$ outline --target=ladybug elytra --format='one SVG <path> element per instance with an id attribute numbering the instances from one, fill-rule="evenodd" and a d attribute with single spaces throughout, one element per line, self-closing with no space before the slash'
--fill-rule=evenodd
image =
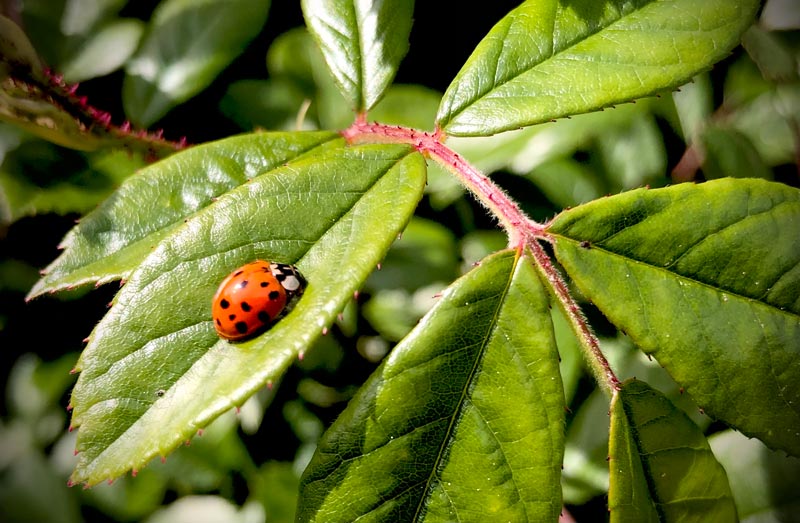
<path id="1" fill-rule="evenodd" d="M 212 306 L 212 316 L 215 328 L 220 337 L 233 341 L 241 341 L 257 334 L 270 327 L 290 310 L 294 303 L 304 292 L 306 281 L 294 265 L 257 260 L 235 270 L 222 281 L 213 299 Z"/>

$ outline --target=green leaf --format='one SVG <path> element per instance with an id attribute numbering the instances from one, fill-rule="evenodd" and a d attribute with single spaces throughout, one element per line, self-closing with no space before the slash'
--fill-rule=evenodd
<path id="1" fill-rule="evenodd" d="M 6 154 L 0 170 L 0 222 L 11 223 L 24 216 L 48 213 L 66 214 L 89 212 L 109 196 L 120 183 L 144 163 L 140 157 L 127 151 L 110 149 L 89 153 L 85 156 L 40 140 L 30 140 Z"/>
<path id="2" fill-rule="evenodd" d="M 800 482 L 800 459 L 786 456 L 783 452 L 770 450 L 759 441 L 754 439 L 748 439 L 733 430 L 727 430 L 715 434 L 709 438 L 709 443 L 716 457 L 726 470 L 739 516 L 743 522 L 750 523 L 773 521 L 791 521 L 800 512 L 800 499 L 797 495 L 797 486 Z"/>
<path id="3" fill-rule="evenodd" d="M 725 119 L 725 124 L 731 126 L 747 136 L 767 163 L 774 166 L 784 163 L 795 163 L 797 147 L 795 139 L 796 129 L 800 121 L 797 115 L 800 114 L 800 88 L 796 83 L 786 85 L 778 85 L 744 105 L 735 109 Z"/>
<path id="4" fill-rule="evenodd" d="M 556 521 L 561 508 L 559 479 L 564 437 L 564 403 L 547 295 L 527 256 L 519 257 L 515 252 L 503 251 L 488 258 L 452 286 L 413 332 L 399 343 L 323 437 L 303 477 L 298 521 Z"/>
<path id="5" fill-rule="evenodd" d="M 436 122 L 450 135 L 474 136 L 491 134 L 628 101 L 679 86 L 727 55 L 753 20 L 760 2 L 753 0 L 740 1 L 712 0 L 700 3 L 693 0 L 611 0 L 603 2 L 592 0 L 528 0 L 505 16 L 481 42 L 445 93 Z"/>
<path id="6" fill-rule="evenodd" d="M 237 136 L 194 147 L 148 167 L 126 181 L 115 194 L 87 216 L 67 234 L 62 243 L 65 252 L 44 270 L 45 275 L 31 290 L 28 298 L 89 283 L 101 284 L 127 277 L 163 238 L 181 224 L 188 217 L 211 204 L 215 198 L 253 178 L 319 147 L 338 136 L 333 133 L 264 133 Z"/>
<path id="7" fill-rule="evenodd" d="M 117 19 L 95 29 L 76 53 L 72 54 L 61 66 L 60 71 L 68 82 L 78 82 L 111 73 L 121 67 L 135 51 L 141 38 L 144 28 L 141 21 L 133 19 Z"/>
<path id="8" fill-rule="evenodd" d="M 290 364 L 317 339 L 378 263 L 407 222 L 424 190 L 425 160 L 410 147 L 395 145 L 371 145 L 348 147 L 337 141 L 334 146 L 276 165 L 220 197 L 216 201 L 152 239 L 149 255 L 142 257 L 108 313 L 93 332 L 76 368 L 81 373 L 72 395 L 73 426 L 80 426 L 77 443 L 79 462 L 71 481 L 93 484 L 145 465 L 152 457 L 169 452 L 223 412 L 237 406 L 263 386 L 277 381 Z M 295 263 L 309 282 L 305 293 L 292 312 L 266 333 L 247 342 L 232 344 L 217 337 L 211 322 L 211 299 L 220 281 L 233 269 L 256 258 Z M 249 152 L 250 166 L 263 165 L 269 143 L 262 139 L 259 155 Z M 207 173 L 225 180 L 224 170 L 210 169 Z M 241 166 L 231 163 L 237 176 L 242 176 Z M 135 215 L 139 209 L 130 206 L 128 212 Z"/>
<path id="9" fill-rule="evenodd" d="M 654 356 L 708 414 L 773 447 L 800 455 L 800 368 L 797 363 L 800 352 L 800 242 L 796 241 L 800 224 L 800 190 L 783 185 L 754 179 L 743 180 L 723 179 L 697 185 L 685 184 L 654 190 L 641 189 L 602 199 L 562 213 L 550 225 L 556 256 L 582 293 L 645 352 Z"/>
<path id="10" fill-rule="evenodd" d="M 777 33 L 768 31 L 754 24 L 743 35 L 742 44 L 749 54 L 758 65 L 764 77 L 772 82 L 789 82 L 798 80 L 798 68 L 796 54 L 790 46 L 783 43 Z"/>
<path id="11" fill-rule="evenodd" d="M 752 143 L 747 136 L 733 129 L 711 126 L 703 130 L 701 137 L 704 155 L 702 168 L 704 176 L 708 179 L 725 177 L 773 179 L 773 175 L 771 170 L 767 167 Z"/>
<path id="12" fill-rule="evenodd" d="M 609 467 L 610 473 L 609 506 L 610 522 L 737 521 L 736 511 L 725 471 L 715 458 L 701 430 L 681 411 L 659 392 L 642 381 L 631 380 L 623 384 L 622 389 L 615 394 L 611 407 L 611 429 L 609 443 Z"/>
<path id="13" fill-rule="evenodd" d="M 393 79 L 401 61 L 408 49 L 408 39 L 412 25 L 413 0 L 378 0 L 370 2 L 362 2 L 351 0 L 302 0 L 302 7 L 307 26 L 319 44 L 328 66 L 343 95 L 357 112 L 367 111 L 381 98 Z"/>
<path id="14" fill-rule="evenodd" d="M 164 0 L 156 9 L 141 47 L 127 65 L 123 89 L 123 102 L 127 116 L 138 125 L 146 127 L 157 121 L 175 106 L 189 99 L 210 84 L 216 76 L 236 58 L 260 31 L 266 19 L 270 3 L 268 0 Z"/>

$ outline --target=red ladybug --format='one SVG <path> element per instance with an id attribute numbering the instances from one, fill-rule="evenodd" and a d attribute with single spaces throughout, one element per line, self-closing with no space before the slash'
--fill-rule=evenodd
<path id="1" fill-rule="evenodd" d="M 306 281 L 293 265 L 258 260 L 247 264 L 234 271 L 222 281 L 213 299 L 212 306 L 212 315 L 215 327 L 220 337 L 234 341 L 240 341 L 251 337 L 268 328 L 289 311 L 294 303 L 304 292 Z"/>

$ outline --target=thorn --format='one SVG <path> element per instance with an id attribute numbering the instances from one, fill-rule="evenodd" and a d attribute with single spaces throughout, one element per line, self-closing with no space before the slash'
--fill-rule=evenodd
<path id="1" fill-rule="evenodd" d="M 184 443 L 186 447 L 190 446 L 191 441 L 188 438 Z"/>
<path id="2" fill-rule="evenodd" d="M 68 432 L 73 432 L 74 428 L 71 424 L 68 428 Z"/>
<path id="3" fill-rule="evenodd" d="M 72 411 L 73 407 L 71 404 L 68 404 L 66 407 L 67 412 L 68 412 Z"/>
<path id="4" fill-rule="evenodd" d="M 77 373 L 79 371 L 75 368 L 72 368 L 69 372 L 70 375 L 73 375 Z M 84 341 L 88 341 L 88 339 Z"/>
<path id="5" fill-rule="evenodd" d="M 47 273 L 46 269 L 41 269 L 39 272 L 40 276 L 45 276 Z"/>
<path id="6" fill-rule="evenodd" d="M 85 490 L 88 490 L 90 487 L 88 481 L 84 483 L 82 487 L 84 491 Z"/>
<path id="7" fill-rule="evenodd" d="M 160 459 L 162 464 L 166 463 L 166 456 L 160 456 Z"/>
<path id="8" fill-rule="evenodd" d="M 114 483 L 114 479 L 108 479 L 107 482 L 108 485 L 112 485 Z"/>
<path id="9" fill-rule="evenodd" d="M 199 437 L 203 435 L 204 432 L 204 428 L 203 430 L 202 428 L 197 430 L 197 436 Z"/>
<path id="10" fill-rule="evenodd" d="M 241 412 L 241 407 L 236 405 L 235 410 L 236 415 L 239 415 Z"/>
<path id="11" fill-rule="evenodd" d="M 131 472 L 132 477 L 136 477 L 138 474 L 138 470 L 136 469 L 132 469 Z"/>
<path id="12" fill-rule="evenodd" d="M 325 336 L 328 334 L 328 327 L 323 327 L 322 330 L 322 335 Z"/>
<path id="13" fill-rule="evenodd" d="M 131 127 L 131 123 L 130 122 L 126 120 L 126 121 L 122 123 L 122 125 L 118 128 L 123 132 L 130 132 Z"/>
<path id="14" fill-rule="evenodd" d="M 359 295 L 359 291 L 357 289 L 355 292 L 354 290 L 353 296 L 355 300 L 358 300 Z"/>
<path id="15" fill-rule="evenodd" d="M 73 455 L 73 456 L 77 456 L 79 454 L 79 450 L 75 449 L 74 448 Z"/>
<path id="16" fill-rule="evenodd" d="M 274 386 L 274 383 L 272 381 L 268 381 L 266 385 L 268 390 L 273 390 Z"/>
<path id="17" fill-rule="evenodd" d="M 90 336 L 86 336 L 83 340 L 82 339 L 83 343 L 88 343 L 90 340 Z M 70 372 L 71 374 L 77 372 L 77 371 L 74 367 Z"/>
<path id="18" fill-rule="evenodd" d="M 380 264 L 379 262 L 377 265 L 377 270 L 381 270 L 382 266 L 381 262 Z"/>
<path id="19" fill-rule="evenodd" d="M 340 322 L 343 321 L 344 317 L 343 318 L 343 313 L 339 312 L 337 316 L 337 320 Z"/>
<path id="20" fill-rule="evenodd" d="M 432 297 L 435 299 L 441 298 L 443 294 L 440 291 L 439 293 L 435 293 Z"/>
<path id="21" fill-rule="evenodd" d="M 681 395 L 684 394 L 685 390 L 684 387 L 680 387 L 679 390 L 679 392 Z"/>
<path id="22" fill-rule="evenodd" d="M 299 352 L 298 355 L 298 361 L 303 361 L 304 357 L 304 352 Z"/>
<path id="23" fill-rule="evenodd" d="M 67 485 L 69 489 L 75 485 L 75 483 L 72 479 L 68 479 L 67 481 Z"/>

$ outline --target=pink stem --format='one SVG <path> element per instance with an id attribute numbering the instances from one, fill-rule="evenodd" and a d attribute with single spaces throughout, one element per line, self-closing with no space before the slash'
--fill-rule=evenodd
<path id="1" fill-rule="evenodd" d="M 530 219 L 503 190 L 453 150 L 444 145 L 445 135 L 440 129 L 432 133 L 397 126 L 391 126 L 375 123 L 368 123 L 364 115 L 360 115 L 352 125 L 341 133 L 349 143 L 375 142 L 404 143 L 412 145 L 423 155 L 436 161 L 456 176 L 462 183 L 500 222 L 509 237 L 509 246 L 521 250 L 527 247 L 531 252 L 538 268 L 546 279 L 567 316 L 576 335 L 588 353 L 588 360 L 598 382 L 610 393 L 621 386 L 602 352 L 598 341 L 580 308 L 570 293 L 565 282 L 538 240 L 552 241 L 544 225 Z"/>

